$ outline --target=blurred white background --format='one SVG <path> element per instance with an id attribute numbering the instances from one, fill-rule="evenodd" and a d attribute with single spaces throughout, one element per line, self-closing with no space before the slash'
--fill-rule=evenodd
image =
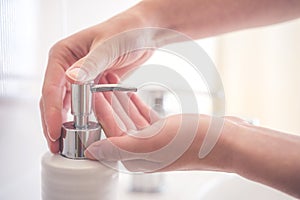
<path id="1" fill-rule="evenodd" d="M 40 157 L 48 149 L 42 133 L 40 122 L 38 104 L 49 49 L 57 41 L 77 31 L 103 21 L 138 2 L 134 0 L 125 1 L 121 0 L 110 1 L 106 0 L 62 0 L 58 1 L 42 0 L 0 0 L 0 90 L 0 148 L 2 155 L 0 170 L 0 199 L 6 200 L 23 199 L 40 199 Z M 200 45 L 204 48 L 215 63 L 219 71 L 225 89 L 226 103 L 226 114 L 240 116 L 251 120 L 256 119 L 263 125 L 295 134 L 300 134 L 300 81 L 299 77 L 300 71 L 300 19 L 294 21 L 262 28 L 241 31 L 199 41 Z M 212 183 L 213 175 L 199 172 L 191 172 L 187 174 L 168 175 L 165 192 L 160 199 L 172 199 L 167 192 L 171 192 L 179 199 L 200 199 L 199 190 L 207 192 L 206 182 Z M 124 189 L 119 193 L 125 196 L 129 186 L 128 178 L 125 174 L 120 184 Z M 151 199 L 155 196 L 139 196 L 139 199 Z M 193 187 L 186 188 L 186 184 L 193 184 Z M 209 108 L 202 112 L 210 112 Z"/>

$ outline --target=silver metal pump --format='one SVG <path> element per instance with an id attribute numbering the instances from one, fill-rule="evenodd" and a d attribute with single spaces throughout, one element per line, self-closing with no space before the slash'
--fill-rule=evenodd
<path id="1" fill-rule="evenodd" d="M 131 87 L 123 87 L 119 85 L 115 84 L 105 84 L 95 85 L 92 83 L 87 83 L 85 84 L 72 84 L 71 93 L 71 114 L 74 115 L 74 121 L 67 122 L 62 125 L 60 141 L 60 154 L 65 157 L 73 159 L 85 159 L 84 152 L 89 145 L 96 141 L 100 140 L 101 134 L 101 127 L 99 123 L 88 120 L 92 112 L 92 106 L 93 92 L 118 91 L 131 91 L 135 92 L 138 89 Z"/>

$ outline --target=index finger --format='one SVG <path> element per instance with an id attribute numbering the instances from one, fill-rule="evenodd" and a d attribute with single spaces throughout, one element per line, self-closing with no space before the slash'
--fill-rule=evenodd
<path id="1" fill-rule="evenodd" d="M 47 142 L 54 142 L 60 137 L 60 133 L 62 121 L 62 111 L 63 107 L 64 89 L 65 91 L 64 85 L 66 84 L 65 73 L 64 67 L 60 64 L 54 59 L 50 55 L 45 75 L 44 82 L 42 90 L 42 102 L 44 122 L 43 126 L 44 126 L 48 136 L 51 141 Z"/>

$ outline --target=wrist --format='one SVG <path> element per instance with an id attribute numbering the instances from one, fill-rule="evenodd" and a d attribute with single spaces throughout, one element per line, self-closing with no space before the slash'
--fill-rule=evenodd
<path id="1" fill-rule="evenodd" d="M 132 17 L 132 22 L 136 27 L 134 28 L 154 27 L 171 29 L 176 30 L 178 31 L 177 27 L 177 23 L 178 19 L 174 19 L 173 16 L 174 16 L 174 12 L 176 12 L 180 11 L 177 6 L 173 1 L 163 0 L 164 1 L 156 0 L 144 0 L 142 1 L 131 8 L 125 11 L 118 16 L 123 16 L 123 14 L 127 15 Z"/>
<path id="2" fill-rule="evenodd" d="M 187 155 L 192 156 L 188 160 L 191 162 L 187 162 L 190 169 L 199 170 L 219 171 L 226 172 L 236 172 L 233 166 L 234 142 L 234 132 L 237 132 L 238 127 L 236 124 L 232 123 L 225 118 L 216 118 L 204 115 L 200 115 L 197 134 L 191 147 Z M 212 120 L 220 120 L 218 121 L 213 121 L 218 123 L 216 124 L 214 123 L 213 129 L 215 129 L 214 132 L 209 132 L 210 136 L 207 135 L 209 130 L 212 129 Z M 218 124 L 221 125 L 220 129 L 215 128 Z M 213 146 L 209 152 L 210 146 L 213 145 Z M 214 144 L 215 138 L 217 140 Z M 209 149 L 204 149 L 208 147 Z"/>
<path id="3" fill-rule="evenodd" d="M 153 27 L 159 27 L 164 28 L 163 24 L 162 23 L 163 15 L 160 10 L 160 6 L 157 1 L 149 0 L 151 1 L 144 0 L 139 3 L 131 8 L 124 12 L 125 13 L 132 16 L 134 21 L 133 23 L 136 23 L 138 27 L 136 28 Z"/>
<path id="4" fill-rule="evenodd" d="M 236 149 L 236 138 L 240 128 L 238 124 L 228 120 L 225 118 L 219 118 L 224 120 L 222 129 L 220 130 L 221 132 L 217 142 L 209 154 L 203 159 L 208 165 L 208 170 L 227 172 L 231 173 L 235 173 L 236 171 L 234 163 L 236 161 L 234 160 Z"/>
<path id="5" fill-rule="evenodd" d="M 160 27 L 160 20 L 159 9 L 155 8 L 158 6 L 155 6 L 155 2 L 142 1 L 134 6 L 125 11 L 120 13 L 104 22 L 102 25 L 109 27 L 114 27 L 116 33 L 118 33 L 132 29 L 142 28 L 149 27 Z"/>

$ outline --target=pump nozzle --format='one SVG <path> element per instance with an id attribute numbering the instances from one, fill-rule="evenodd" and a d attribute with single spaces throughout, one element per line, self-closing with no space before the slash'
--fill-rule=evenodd
<path id="1" fill-rule="evenodd" d="M 71 95 L 71 114 L 74 115 L 74 121 L 67 122 L 62 125 L 62 129 L 60 141 L 60 151 L 61 155 L 68 158 L 77 159 L 85 159 L 84 152 L 87 147 L 94 142 L 100 140 L 101 132 L 101 127 L 99 123 L 95 122 L 89 121 L 89 117 L 92 112 L 92 93 L 95 92 L 118 91 L 137 91 L 137 89 L 132 87 L 126 87 L 116 84 L 105 84 L 95 85 L 92 83 L 87 83 L 85 84 L 72 84 Z"/>

